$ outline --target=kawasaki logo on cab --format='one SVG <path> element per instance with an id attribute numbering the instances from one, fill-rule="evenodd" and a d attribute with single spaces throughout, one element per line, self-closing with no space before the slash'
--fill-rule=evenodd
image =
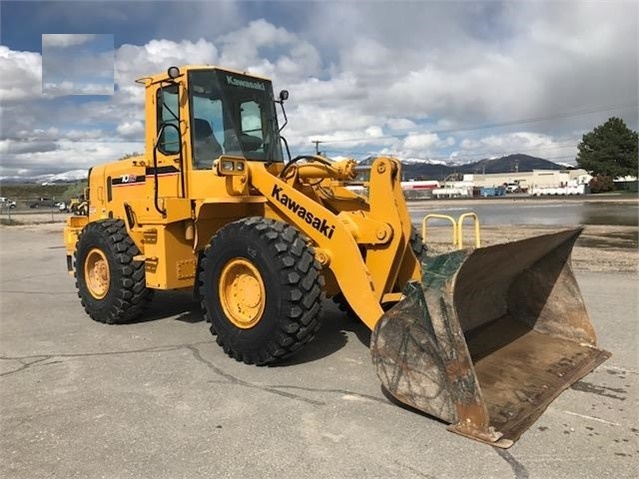
<path id="1" fill-rule="evenodd" d="M 276 185 L 274 185 L 271 196 L 292 212 L 301 218 L 319 232 L 329 239 L 331 239 L 334 232 L 335 226 L 327 224 L 327 220 L 318 218 L 312 212 L 308 211 L 286 195 L 281 193 L 283 188 Z"/>
<path id="2" fill-rule="evenodd" d="M 263 83 L 256 81 L 250 81 L 237 78 L 227 74 L 227 84 L 235 86 L 254 89 L 264 91 L 266 90 L 265 86 Z"/>

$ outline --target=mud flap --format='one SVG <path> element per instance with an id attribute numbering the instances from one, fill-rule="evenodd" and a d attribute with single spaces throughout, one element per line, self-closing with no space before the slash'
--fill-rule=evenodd
<path id="1" fill-rule="evenodd" d="M 384 314 L 374 329 L 371 339 L 372 358 L 383 387 L 400 402 L 448 422 L 452 431 L 499 447 L 510 447 L 560 393 L 607 359 L 611 354 L 596 347 L 596 337 L 569 261 L 573 246 L 582 229 L 578 228 L 485 248 L 463 250 L 423 260 L 423 283 L 409 283 L 404 292 L 404 299 Z"/>

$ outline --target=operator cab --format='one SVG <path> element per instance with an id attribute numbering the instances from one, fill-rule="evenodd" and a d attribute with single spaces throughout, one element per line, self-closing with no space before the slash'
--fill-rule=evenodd
<path id="1" fill-rule="evenodd" d="M 178 154 L 180 147 L 178 133 L 181 114 L 188 113 L 192 168 L 196 170 L 210 170 L 215 159 L 222 155 L 241 156 L 250 161 L 282 162 L 283 158 L 276 112 L 272 84 L 269 80 L 215 68 L 186 68 L 181 73 L 175 66 L 168 70 L 169 81 L 175 80 L 179 76 L 186 75 L 186 96 L 188 100 L 188 110 L 180 103 L 178 82 L 157 89 L 159 148 L 165 155 Z M 161 128 L 168 123 L 171 128 Z"/>

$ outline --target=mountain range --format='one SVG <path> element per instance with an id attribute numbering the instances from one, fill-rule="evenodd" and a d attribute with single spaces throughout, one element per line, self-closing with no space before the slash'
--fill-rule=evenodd
<path id="1" fill-rule="evenodd" d="M 558 164 L 544 159 L 522 154 L 514 154 L 498 158 L 484 159 L 469 163 L 447 163 L 440 160 L 420 160 L 410 159 L 402 160 L 404 180 L 418 179 L 443 180 L 451 175 L 523 172 L 535 170 L 558 170 L 574 168 L 568 165 Z M 62 173 L 41 175 L 29 177 L 0 177 L 0 183 L 33 183 L 42 184 L 73 183 L 87 178 L 88 170 L 73 170 Z M 359 165 L 370 165 L 374 158 L 370 157 L 359 162 Z"/>
<path id="2" fill-rule="evenodd" d="M 74 183 L 78 181 L 87 179 L 88 175 L 88 170 L 83 169 L 79 169 L 55 174 L 46 174 L 34 176 L 22 176 L 0 177 L 0 183 L 25 184 L 37 183 L 42 185 L 64 183 Z"/>
<path id="3" fill-rule="evenodd" d="M 544 159 L 523 154 L 513 154 L 498 158 L 484 159 L 475 162 L 465 163 L 446 163 L 439 161 L 421 160 L 412 160 L 402 161 L 403 180 L 419 179 L 428 180 L 443 180 L 452 175 L 475 174 L 484 174 L 526 172 L 534 170 L 557 170 L 574 169 L 574 166 L 559 164 Z M 362 165 L 370 165 L 374 158 L 370 157 L 358 163 Z"/>

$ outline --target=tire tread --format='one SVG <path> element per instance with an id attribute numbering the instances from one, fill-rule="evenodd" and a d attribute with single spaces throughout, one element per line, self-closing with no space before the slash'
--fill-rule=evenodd
<path id="1" fill-rule="evenodd" d="M 137 247 L 128 234 L 124 222 L 117 219 L 108 219 L 88 223 L 81 233 L 76 244 L 76 251 L 74 255 L 76 287 L 83 307 L 87 314 L 95 321 L 110 324 L 117 324 L 130 322 L 138 318 L 145 310 L 153 295 L 153 290 L 146 287 L 144 262 L 132 260 L 134 256 L 140 253 Z M 106 308 L 96 308 L 92 305 L 93 299 L 83 283 L 79 277 L 83 270 L 83 265 L 77 266 L 77 254 L 80 248 L 91 248 L 92 244 L 84 246 L 83 241 L 90 241 L 94 235 L 100 236 L 106 240 L 108 248 L 104 253 L 115 263 L 115 271 L 111 271 L 111 275 L 117 277 L 117 283 L 115 291 L 110 291 L 105 299 Z"/>
<path id="2" fill-rule="evenodd" d="M 199 295 L 201 299 L 201 305 L 205 318 L 211 325 L 211 333 L 217 336 L 217 342 L 229 356 L 248 364 L 264 365 L 287 358 L 313 339 L 320 325 L 321 303 L 323 299 L 321 265 L 314 258 L 314 251 L 306 238 L 294 227 L 276 220 L 259 217 L 248 217 L 226 225 L 212 239 L 210 243 L 231 241 L 237 235 L 257 237 L 271 254 L 273 265 L 279 276 L 279 287 L 282 293 L 282 317 L 277 318 L 278 324 L 277 331 L 261 349 L 251 352 L 234 350 L 213 326 L 215 322 L 207 302 L 207 293 L 203 274 L 213 259 L 211 246 L 203 253 L 201 273 L 198 278 Z"/>

